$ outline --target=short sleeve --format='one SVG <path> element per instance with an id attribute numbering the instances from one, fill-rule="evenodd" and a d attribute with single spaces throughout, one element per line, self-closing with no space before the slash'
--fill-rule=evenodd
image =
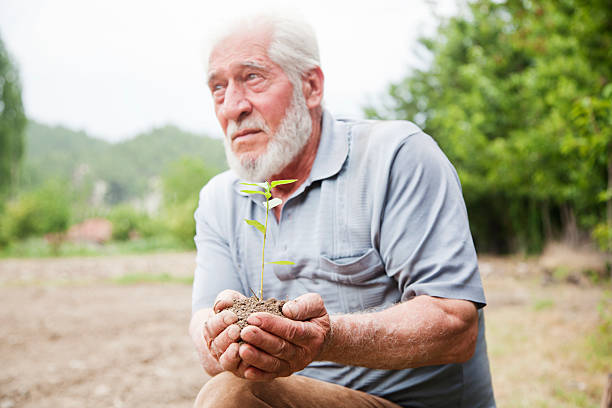
<path id="1" fill-rule="evenodd" d="M 194 238 L 197 250 L 192 296 L 192 314 L 203 308 L 212 307 L 215 298 L 222 290 L 229 289 L 244 293 L 230 249 L 229 234 L 224 233 L 219 207 L 214 204 L 211 182 L 201 190 L 199 204 L 194 215 L 196 226 L 196 234 Z"/>
<path id="2" fill-rule="evenodd" d="M 388 275 L 397 279 L 402 301 L 419 295 L 468 300 L 481 307 L 486 303 L 477 263 L 477 259 L 470 231 L 467 213 L 462 195 L 460 183 L 455 170 L 433 139 L 420 131 L 406 138 L 396 152 L 390 169 L 380 230 L 380 252 Z"/>

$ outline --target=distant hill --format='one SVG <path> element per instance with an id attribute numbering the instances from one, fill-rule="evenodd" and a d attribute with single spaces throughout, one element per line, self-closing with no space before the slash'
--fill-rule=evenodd
<path id="1" fill-rule="evenodd" d="M 203 161 L 206 166 L 219 172 L 227 168 L 222 141 L 184 131 L 174 126 L 167 126 L 155 129 L 119 143 L 110 143 L 64 127 L 52 127 L 31 121 L 26 130 L 26 146 L 23 181 L 26 188 L 39 185 L 49 178 L 61 179 L 71 183 L 92 185 L 98 181 L 103 181 L 110 187 L 108 200 L 110 204 L 125 201 L 146 195 L 152 179 L 163 174 L 168 164 L 185 157 L 192 157 Z"/>

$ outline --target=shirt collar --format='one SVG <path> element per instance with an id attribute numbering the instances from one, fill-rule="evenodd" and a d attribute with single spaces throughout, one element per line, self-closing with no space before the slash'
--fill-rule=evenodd
<path id="1" fill-rule="evenodd" d="M 328 110 L 323 110 L 321 129 L 321 135 L 314 163 L 308 178 L 292 196 L 299 194 L 313 182 L 331 177 L 337 174 L 341 169 L 347 157 L 349 148 L 348 141 L 348 126 L 342 121 L 336 121 Z M 237 180 L 233 186 L 238 192 L 248 186 L 241 185 L 242 180 Z M 257 196 L 259 202 L 263 197 Z M 244 192 L 239 194 L 246 195 Z"/>
<path id="2" fill-rule="evenodd" d="M 306 185 L 315 181 L 325 179 L 336 175 L 341 169 L 348 155 L 348 127 L 343 121 L 336 121 L 328 111 L 324 109 L 322 118 L 321 135 L 316 157 L 308 179 Z"/>

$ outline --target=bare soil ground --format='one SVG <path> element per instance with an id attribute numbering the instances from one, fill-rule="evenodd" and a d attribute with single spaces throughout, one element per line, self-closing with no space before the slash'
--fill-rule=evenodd
<path id="1" fill-rule="evenodd" d="M 111 257 L 26 260 L 0 260 L 0 297 L 3 306 L 0 311 L 0 408 L 29 407 L 189 407 L 207 377 L 200 368 L 187 333 L 190 310 L 191 286 L 178 283 L 153 283 L 119 284 L 111 279 L 129 274 L 150 275 L 169 274 L 176 277 L 189 277 L 193 271 L 194 253 Z M 575 284 L 551 280 L 539 260 L 523 261 L 518 259 L 482 257 L 481 268 L 489 302 L 486 310 L 487 333 L 494 385 L 499 407 L 597 407 L 607 371 L 612 370 L 585 356 L 586 339 L 599 323 L 598 307 L 610 295 L 605 286 L 579 282 Z"/>
<path id="2" fill-rule="evenodd" d="M 157 274 L 168 273 L 174 276 L 188 276 L 193 273 L 194 253 L 182 254 L 29 260 L 0 260 L 0 298 L 4 307 L 0 311 L 0 407 L 189 407 L 207 377 L 200 368 L 187 333 L 190 311 L 191 286 L 183 284 L 144 284 L 120 285 L 112 283 L 109 278 L 135 274 Z"/>

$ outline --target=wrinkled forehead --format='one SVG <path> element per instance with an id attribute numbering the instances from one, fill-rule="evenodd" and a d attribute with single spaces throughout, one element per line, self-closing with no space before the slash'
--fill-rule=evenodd
<path id="1" fill-rule="evenodd" d="M 209 77 L 221 70 L 226 70 L 238 65 L 251 64 L 264 66 L 270 64 L 271 60 L 268 56 L 268 50 L 272 36 L 271 29 L 262 27 L 254 29 L 240 29 L 235 31 L 224 37 L 216 43 L 209 56 L 208 63 L 208 73 Z"/>

